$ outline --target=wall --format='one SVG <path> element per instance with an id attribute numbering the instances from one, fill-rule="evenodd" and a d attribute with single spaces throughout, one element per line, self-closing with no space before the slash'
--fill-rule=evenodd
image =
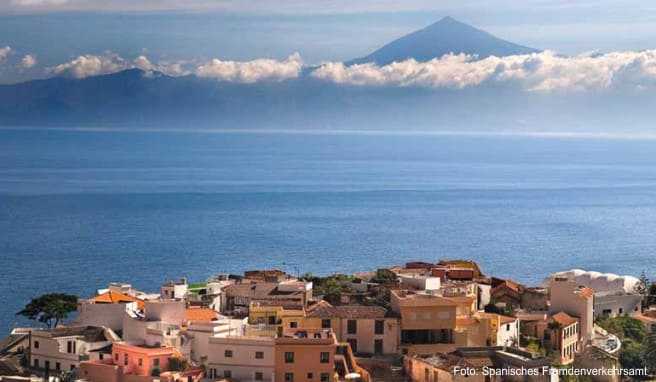
<path id="1" fill-rule="evenodd" d="M 264 381 L 272 381 L 272 377 L 274 372 L 274 341 L 272 338 L 242 337 L 213 337 L 209 339 L 208 351 L 206 364 L 208 369 L 215 369 L 218 376 L 223 376 L 225 370 L 230 370 L 233 379 L 248 381 L 253 380 L 255 372 L 262 372 L 264 377 Z M 232 357 L 225 357 L 225 350 L 232 350 Z M 263 352 L 263 358 L 259 359 L 255 358 L 256 352 Z"/>
<path id="2" fill-rule="evenodd" d="M 550 298 L 551 304 L 549 313 L 554 314 L 562 311 L 572 316 L 578 317 L 580 321 L 581 340 L 586 342 L 592 339 L 594 327 L 593 318 L 593 298 L 585 298 L 577 294 L 578 284 L 572 281 L 563 281 L 553 280 L 550 284 Z"/>
<path id="3" fill-rule="evenodd" d="M 184 301 L 170 300 L 161 300 L 157 301 L 146 301 L 144 307 L 146 319 L 150 321 L 160 321 L 171 324 L 181 325 L 185 319 L 186 308 Z"/>
<path id="4" fill-rule="evenodd" d="M 286 373 L 294 373 L 294 382 L 310 381 L 314 382 L 321 381 L 320 377 L 322 373 L 328 373 L 328 381 L 334 381 L 334 356 L 336 348 L 336 344 L 328 345 L 300 344 L 290 344 L 277 342 L 275 354 L 275 382 L 284 382 Z M 321 352 L 330 352 L 329 363 L 320 363 L 320 356 Z M 294 363 L 285 363 L 285 352 L 294 352 Z M 308 373 L 312 373 L 314 378 L 310 379 L 307 378 Z"/>
<path id="5" fill-rule="evenodd" d="M 130 303 L 118 303 L 112 304 L 90 303 L 80 303 L 78 306 L 78 315 L 75 320 L 75 325 L 86 326 L 104 326 L 116 331 L 123 329 L 123 319 L 126 309 L 136 310 L 136 302 Z"/>
<path id="6" fill-rule="evenodd" d="M 642 295 L 626 294 L 596 294 L 594 301 L 594 316 L 597 318 L 605 315 L 604 310 L 610 310 L 609 317 L 616 317 L 625 314 L 631 314 L 639 311 L 642 299 Z"/>
<path id="7" fill-rule="evenodd" d="M 383 340 L 383 354 L 398 354 L 400 338 L 400 326 L 398 320 L 393 318 L 382 318 L 384 331 L 383 334 L 375 334 L 375 325 L 376 319 L 360 319 L 356 320 L 356 335 L 348 334 L 348 319 L 341 319 L 339 331 L 336 332 L 338 341 L 345 342 L 350 339 L 355 339 L 357 342 L 357 353 L 363 353 L 374 354 L 375 346 L 375 340 Z"/>

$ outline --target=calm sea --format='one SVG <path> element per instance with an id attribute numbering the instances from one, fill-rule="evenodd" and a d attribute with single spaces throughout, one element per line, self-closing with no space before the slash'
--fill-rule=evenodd
<path id="1" fill-rule="evenodd" d="M 111 281 L 125 281 L 145 290 L 155 290 L 166 279 L 184 276 L 198 281 L 218 272 L 238 272 L 252 268 L 280 267 L 291 272 L 333 273 L 361 271 L 411 260 L 434 261 L 441 258 L 464 258 L 478 260 L 485 272 L 537 284 L 550 272 L 577 267 L 598 271 L 634 274 L 656 274 L 656 141 L 597 139 L 418 135 L 165 132 L 111 132 L 24 130 L 1 130 L 0 135 L 0 311 L 0 331 L 5 332 L 16 320 L 14 313 L 33 296 L 54 290 L 88 296 Z"/>

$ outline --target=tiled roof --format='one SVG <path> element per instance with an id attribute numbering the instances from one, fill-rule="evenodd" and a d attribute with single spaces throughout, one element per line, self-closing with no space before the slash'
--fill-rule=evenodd
<path id="1" fill-rule="evenodd" d="M 568 326 L 573 324 L 577 322 L 578 321 L 577 319 L 572 317 L 564 312 L 560 312 L 555 314 L 550 318 L 554 321 L 558 323 L 563 326 Z"/>
<path id="2" fill-rule="evenodd" d="M 253 299 L 258 299 L 275 298 L 289 296 L 294 297 L 294 295 L 299 295 L 303 292 L 293 291 L 291 292 L 277 291 L 277 283 L 269 283 L 263 282 L 261 283 L 246 283 L 230 285 L 225 288 L 225 292 L 228 297 L 235 297 L 233 296 L 245 297 Z"/>
<path id="3" fill-rule="evenodd" d="M 352 305 L 334 306 L 325 301 L 321 301 L 308 308 L 307 313 L 307 317 L 322 318 L 333 318 L 356 319 L 374 319 L 385 318 L 388 310 L 379 306 L 357 305 Z"/>
<path id="4" fill-rule="evenodd" d="M 185 312 L 185 319 L 188 321 L 212 321 L 217 319 L 217 313 L 213 309 L 205 308 L 187 308 Z"/>
<path id="5" fill-rule="evenodd" d="M 133 302 L 137 302 L 140 309 L 143 309 L 143 302 L 135 297 L 131 296 L 118 292 L 110 290 L 89 300 L 94 303 L 101 304 L 127 303 Z"/>
<path id="6" fill-rule="evenodd" d="M 100 342 L 107 341 L 108 339 L 105 334 L 105 328 L 94 326 L 73 326 L 71 327 L 60 327 L 53 329 L 33 331 L 33 335 L 40 335 L 46 337 L 56 338 L 65 337 L 75 337 L 82 336 L 86 342 Z"/>
<path id="7" fill-rule="evenodd" d="M 579 289 L 579 296 L 586 298 L 586 299 L 591 298 L 594 296 L 594 290 L 590 288 L 586 287 Z"/>

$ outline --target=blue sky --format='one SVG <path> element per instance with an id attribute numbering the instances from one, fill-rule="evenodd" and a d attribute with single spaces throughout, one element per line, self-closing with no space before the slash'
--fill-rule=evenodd
<path id="1" fill-rule="evenodd" d="M 644 1 L 481 1 L 424 1 L 420 0 L 392 1 L 263 1 L 188 0 L 183 2 L 170 0 L 6 0 L 0 2 L 0 47 L 11 46 L 11 55 L 0 68 L 0 82 L 15 82 L 43 75 L 44 70 L 84 54 L 101 54 L 109 52 L 131 58 L 143 54 L 156 61 L 205 60 L 216 58 L 231 60 L 249 60 L 265 57 L 282 59 L 298 51 L 306 64 L 345 60 L 364 55 L 391 40 L 449 15 L 517 43 L 570 55 L 592 51 L 604 52 L 651 49 L 656 46 L 656 7 Z M 35 60 L 31 68 L 22 67 L 21 62 L 28 54 Z"/>

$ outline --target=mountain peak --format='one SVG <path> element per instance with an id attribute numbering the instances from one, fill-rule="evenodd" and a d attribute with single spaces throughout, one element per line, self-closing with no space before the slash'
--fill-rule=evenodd
<path id="1" fill-rule="evenodd" d="M 450 16 L 447 16 L 424 28 L 411 33 L 391 42 L 383 47 L 364 57 L 352 60 L 346 63 L 348 65 L 372 62 L 378 65 L 383 65 L 412 58 L 418 61 L 427 61 L 450 53 L 457 54 L 461 53 L 476 55 L 480 58 L 491 56 L 502 56 L 532 53 L 538 50 L 513 43 L 496 37 L 489 33 L 455 19 Z"/>

